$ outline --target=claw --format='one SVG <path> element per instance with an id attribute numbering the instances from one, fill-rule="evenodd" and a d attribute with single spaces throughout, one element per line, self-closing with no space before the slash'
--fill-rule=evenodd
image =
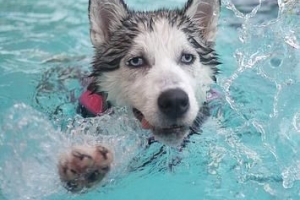
<path id="1" fill-rule="evenodd" d="M 92 158 L 90 155 L 79 153 L 81 152 L 76 151 L 72 151 L 72 155 L 75 157 L 81 159 L 79 160 L 83 160 L 85 157 L 89 159 L 93 159 Z"/>
<path id="2" fill-rule="evenodd" d="M 97 148 L 98 150 L 106 161 L 107 158 L 108 150 L 104 147 L 102 146 L 98 146 Z"/>

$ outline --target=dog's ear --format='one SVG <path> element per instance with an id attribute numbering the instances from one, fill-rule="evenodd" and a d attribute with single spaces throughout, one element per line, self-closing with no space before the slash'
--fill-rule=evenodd
<path id="1" fill-rule="evenodd" d="M 186 16 L 187 16 L 197 24 L 198 24 L 201 30 L 200 30 L 203 35 L 203 36 L 206 41 L 213 42 L 215 39 L 216 32 L 218 19 L 220 10 L 220 0 L 189 0 L 186 5 L 184 9 L 184 12 Z"/>
<path id="2" fill-rule="evenodd" d="M 111 30 L 114 26 L 118 25 L 121 21 L 123 19 L 127 16 L 128 12 L 126 4 L 121 0 L 89 0 L 89 9 L 90 31 L 90 35 L 92 43 L 95 47 L 97 47 L 101 45 L 106 41 L 108 40 L 111 34 Z"/>

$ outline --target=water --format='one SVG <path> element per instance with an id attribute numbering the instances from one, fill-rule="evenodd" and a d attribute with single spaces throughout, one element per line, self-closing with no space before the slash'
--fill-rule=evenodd
<path id="1" fill-rule="evenodd" d="M 86 0 L 70 1 L 0 0 L 0 176 L 0 199 L 14 200 L 25 199 L 173 199 L 300 199 L 300 93 L 300 29 L 298 25 L 300 10 L 300 0 L 231 1 L 223 0 L 223 4 L 217 41 L 217 50 L 223 63 L 216 87 L 223 95 L 212 103 L 213 115 L 204 126 L 202 134 L 193 136 L 189 145 L 180 152 L 163 147 L 159 143 L 147 148 L 145 142 L 148 135 L 137 128 L 137 124 L 128 117 L 125 111 L 119 110 L 119 117 L 105 116 L 98 119 L 84 120 L 74 114 L 77 97 L 87 83 L 86 77 L 93 52 L 89 39 Z M 100 142 L 104 140 L 115 147 L 114 152 L 126 152 L 126 154 L 117 154 L 119 162 L 102 186 L 82 195 L 73 195 L 68 193 L 60 186 L 56 171 L 57 155 L 73 144 L 85 142 L 91 143 L 96 140 Z M 137 9 L 154 9 L 162 6 L 173 7 L 183 5 L 183 0 L 154 1 L 130 0 L 128 4 Z M 95 134 L 100 123 L 103 133 L 113 133 L 100 136 Z M 88 133 L 89 137 L 81 136 Z M 150 164 L 144 165 L 151 159 Z"/>

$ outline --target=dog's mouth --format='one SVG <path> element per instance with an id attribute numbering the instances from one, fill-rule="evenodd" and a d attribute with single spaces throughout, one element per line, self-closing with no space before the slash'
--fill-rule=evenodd
<path id="1" fill-rule="evenodd" d="M 147 121 L 142 112 L 135 108 L 133 108 L 133 113 L 136 118 L 141 122 L 142 126 L 142 128 L 147 129 L 157 130 L 161 130 L 166 132 L 166 134 L 171 133 L 175 131 L 181 131 L 186 129 L 187 127 L 183 125 L 179 125 L 175 124 L 171 126 L 162 128 L 159 128 L 154 126 Z"/>
<path id="2" fill-rule="evenodd" d="M 190 129 L 190 127 L 185 125 L 180 125 L 176 124 L 166 127 L 157 127 L 149 123 L 144 116 L 142 112 L 135 108 L 133 108 L 133 113 L 136 118 L 141 122 L 141 125 L 143 129 L 150 129 L 157 140 L 165 144 L 170 146 L 174 146 L 179 145 L 187 134 Z"/>

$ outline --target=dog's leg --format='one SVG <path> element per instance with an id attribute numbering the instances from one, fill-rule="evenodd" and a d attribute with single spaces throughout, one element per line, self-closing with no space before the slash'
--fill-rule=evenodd
<path id="1" fill-rule="evenodd" d="M 80 146 L 72 147 L 71 151 L 62 155 L 61 156 L 58 165 L 58 170 L 60 178 L 63 184 L 66 189 L 72 192 L 79 192 L 85 189 L 90 188 L 95 185 L 100 183 L 110 170 L 113 159 L 112 152 L 108 149 L 100 145 L 96 146 Z"/>

